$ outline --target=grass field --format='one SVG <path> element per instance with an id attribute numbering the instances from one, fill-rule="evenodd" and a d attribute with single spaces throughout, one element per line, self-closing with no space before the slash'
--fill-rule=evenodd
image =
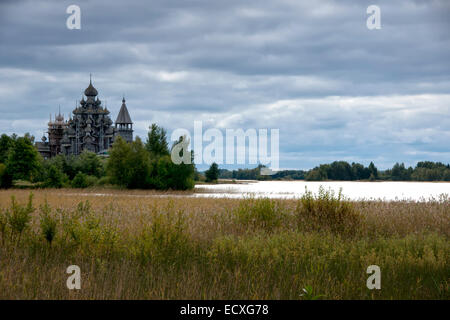
<path id="1" fill-rule="evenodd" d="M 0 299 L 307 299 L 319 296 L 323 299 L 449 299 L 450 266 L 450 199 L 444 197 L 424 203 L 408 202 L 351 202 L 325 191 L 317 195 L 308 194 L 298 200 L 186 198 L 167 194 L 162 198 L 151 192 L 137 191 L 101 190 L 107 196 L 98 196 L 96 190 L 34 190 L 30 203 L 28 190 L 0 191 Z M 69 290 L 66 286 L 68 265 L 78 265 L 81 269 L 81 290 Z M 381 290 L 369 290 L 366 286 L 368 265 L 378 265 L 381 269 Z M 304 296 L 303 288 L 311 288 Z"/>

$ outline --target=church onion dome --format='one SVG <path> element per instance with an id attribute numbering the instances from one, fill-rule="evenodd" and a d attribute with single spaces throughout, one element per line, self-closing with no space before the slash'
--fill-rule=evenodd
<path id="1" fill-rule="evenodd" d="M 91 80 L 89 86 L 85 89 L 84 94 L 88 97 L 94 97 L 98 95 L 98 94 L 97 90 L 93 87 L 92 82 Z"/>
<path id="2" fill-rule="evenodd" d="M 116 124 L 132 124 L 131 118 L 127 109 L 125 102 L 125 98 L 123 98 L 121 107 L 118 115 L 116 120 Z"/>
<path id="3" fill-rule="evenodd" d="M 62 116 L 60 113 L 55 117 L 55 120 L 58 122 L 63 122 L 64 120 L 63 114 Z"/>

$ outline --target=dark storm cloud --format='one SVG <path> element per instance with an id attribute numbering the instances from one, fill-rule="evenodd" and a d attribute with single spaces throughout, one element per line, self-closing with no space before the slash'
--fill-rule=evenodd
<path id="1" fill-rule="evenodd" d="M 321 162 L 343 158 L 358 161 L 379 160 L 380 164 L 389 165 L 397 160 L 414 163 L 419 157 L 443 161 L 449 158 L 449 139 L 450 47 L 450 1 L 320 1 L 269 0 L 249 1 L 236 0 L 222 1 L 175 0 L 131 1 L 55 1 L 0 1 L 0 93 L 1 131 L 22 133 L 28 131 L 41 136 L 50 112 L 55 113 L 59 104 L 66 115 L 72 110 L 87 84 L 89 73 L 94 73 L 94 84 L 114 117 L 119 109 L 121 96 L 125 94 L 130 111 L 136 122 L 137 134 L 144 136 L 148 125 L 155 121 L 171 130 L 180 127 L 192 128 L 193 120 L 203 120 L 206 126 L 229 127 L 280 128 L 281 167 L 308 167 Z M 65 9 L 72 4 L 81 6 L 82 30 L 67 30 Z M 367 30 L 366 25 L 366 7 L 375 3 L 381 7 L 381 30 Z"/>

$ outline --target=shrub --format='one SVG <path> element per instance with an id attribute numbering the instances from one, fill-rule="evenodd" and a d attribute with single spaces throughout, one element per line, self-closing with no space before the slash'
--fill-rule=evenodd
<path id="1" fill-rule="evenodd" d="M 98 180 L 97 177 L 93 176 L 86 175 L 85 173 L 79 172 L 77 174 L 72 181 L 72 187 L 77 188 L 85 188 L 90 187 L 96 185 Z"/>
<path id="2" fill-rule="evenodd" d="M 20 242 L 20 239 L 23 232 L 28 226 L 31 219 L 31 214 L 34 210 L 32 203 L 33 195 L 34 194 L 30 193 L 27 205 L 25 206 L 20 205 L 16 200 L 14 196 L 11 197 L 11 205 L 10 209 L 7 209 L 6 214 L 7 220 L 12 232 L 12 235 L 18 236 L 18 242 Z"/>
<path id="3" fill-rule="evenodd" d="M 112 184 L 109 176 L 104 176 L 100 178 L 96 181 L 96 185 L 101 186 L 111 185 Z"/>
<path id="4" fill-rule="evenodd" d="M 278 200 L 266 198 L 259 199 L 251 198 L 246 198 L 240 202 L 238 207 L 232 211 L 234 218 L 241 224 L 246 227 L 255 228 L 261 228 L 270 232 L 271 231 L 280 226 L 286 214 L 284 208 Z"/>
<path id="5" fill-rule="evenodd" d="M 76 209 L 65 213 L 63 218 L 63 223 L 64 239 L 71 242 L 77 246 L 81 245 L 86 252 L 91 251 L 95 248 L 91 246 L 100 242 L 102 234 L 101 222 L 101 218 L 95 215 L 95 213 L 91 208 L 90 202 L 88 200 L 84 202 L 79 202 Z"/>
<path id="6" fill-rule="evenodd" d="M 334 233 L 345 234 L 353 234 L 361 223 L 361 215 L 355 209 L 352 203 L 342 195 L 342 191 L 341 189 L 336 197 L 335 193 L 331 190 L 326 190 L 321 186 L 317 195 L 313 195 L 311 191 L 306 190 L 304 195 L 300 199 L 297 205 L 296 211 L 298 222 L 300 226 L 309 226 L 313 229 L 319 230 L 330 231 Z"/>
<path id="7" fill-rule="evenodd" d="M 182 211 L 174 212 L 169 204 L 167 212 L 153 212 L 152 221 L 151 225 L 144 227 L 139 244 L 140 248 L 140 258 L 143 263 L 152 262 L 158 262 L 167 265 L 179 266 L 185 263 L 190 256 L 191 258 L 189 246 L 190 240 L 186 228 L 186 221 Z"/>
<path id="8" fill-rule="evenodd" d="M 218 180 L 219 174 L 219 170 L 218 166 L 215 162 L 213 163 L 212 163 L 209 169 L 205 171 L 205 175 L 207 183 L 208 182 L 213 182 Z"/>
<path id="9" fill-rule="evenodd" d="M 128 143 L 119 136 L 115 141 L 110 151 L 110 155 L 107 161 L 107 173 L 113 183 L 128 188 L 140 188 L 144 189 L 149 187 L 150 176 L 152 167 L 151 168 L 150 154 L 145 148 L 141 140 L 137 138 L 132 143 Z"/>
<path id="10" fill-rule="evenodd" d="M 97 185 L 99 179 L 95 176 L 89 175 L 86 177 L 86 181 L 87 187 L 91 187 Z"/>
<path id="11" fill-rule="evenodd" d="M 103 164 L 99 156 L 98 156 L 93 152 L 89 152 L 91 151 L 84 150 L 79 156 L 76 160 L 76 166 L 78 166 L 79 170 L 88 175 L 99 177 L 101 177 L 104 173 L 104 169 Z"/>
<path id="12" fill-rule="evenodd" d="M 191 164 L 184 164 L 186 163 L 177 164 L 173 163 L 170 156 L 161 156 L 155 163 L 152 171 L 151 182 L 152 187 L 165 190 L 169 189 L 178 190 L 186 190 L 191 189 L 195 186 L 194 179 L 194 166 Z"/>
<path id="13" fill-rule="evenodd" d="M 6 229 L 8 222 L 7 216 L 6 214 L 6 210 L 4 210 L 0 208 L 0 232 L 2 239 L 2 243 L 4 246 L 6 234 Z"/>
<path id="14" fill-rule="evenodd" d="M 83 188 L 87 187 L 86 174 L 83 173 L 79 171 L 76 175 L 72 181 L 72 187 L 77 188 Z"/>
<path id="15" fill-rule="evenodd" d="M 12 186 L 12 178 L 10 174 L 7 171 L 6 165 L 0 163 L 0 188 L 8 188 Z"/>
<path id="16" fill-rule="evenodd" d="M 13 145 L 8 152 L 8 157 L 6 161 L 6 165 L 9 173 L 10 173 L 14 180 L 23 180 L 32 181 L 38 174 L 40 167 L 40 161 L 41 157 L 37 150 L 28 136 L 24 135 L 26 136 L 16 139 Z"/>
<path id="17" fill-rule="evenodd" d="M 40 208 L 41 212 L 40 213 L 40 225 L 42 234 L 48 242 L 50 246 L 56 234 L 57 220 L 55 216 L 52 213 L 51 207 L 48 204 L 47 200 L 46 199 L 44 205 L 41 205 Z"/>
<path id="18" fill-rule="evenodd" d="M 445 171 L 443 175 L 442 180 L 446 181 L 450 181 L 450 169 L 449 169 L 445 170 Z"/>
<path id="19" fill-rule="evenodd" d="M 48 169 L 46 173 L 46 176 L 43 185 L 44 187 L 53 188 L 62 188 L 67 180 L 67 176 L 56 166 L 57 165 L 51 164 Z"/>

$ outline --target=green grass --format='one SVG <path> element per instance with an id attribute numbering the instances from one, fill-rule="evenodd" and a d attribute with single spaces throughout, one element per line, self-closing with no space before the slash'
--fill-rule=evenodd
<path id="1" fill-rule="evenodd" d="M 134 198 L 120 192 L 109 198 L 56 196 L 36 190 L 34 200 L 23 191 L 16 190 L 0 194 L 0 230 L 3 244 L 0 249 L 0 299 L 307 299 L 449 299 L 449 248 L 449 199 L 444 198 L 424 203 L 394 202 L 350 202 L 341 195 L 322 190 L 316 195 L 308 193 L 300 200 L 242 199 Z M 72 264 L 80 266 L 82 274 L 81 290 L 67 290 L 65 269 Z M 370 290 L 366 287 L 367 267 L 374 264 L 381 267 L 381 290 Z M 22 218 L 19 228 L 11 217 L 14 212 Z M 12 201 L 5 201 L 15 191 L 18 196 Z"/>

